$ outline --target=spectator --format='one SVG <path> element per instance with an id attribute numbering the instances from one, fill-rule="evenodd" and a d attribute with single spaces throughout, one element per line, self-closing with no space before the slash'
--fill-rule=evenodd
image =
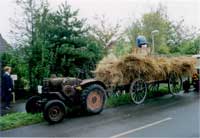
<path id="1" fill-rule="evenodd" d="M 11 71 L 11 67 L 6 66 L 5 68 L 4 66 L 4 73 L 2 79 L 2 93 L 5 100 L 5 104 L 4 108 L 7 110 L 10 109 L 10 104 L 12 95 L 13 87 L 13 81 L 10 75 Z"/>

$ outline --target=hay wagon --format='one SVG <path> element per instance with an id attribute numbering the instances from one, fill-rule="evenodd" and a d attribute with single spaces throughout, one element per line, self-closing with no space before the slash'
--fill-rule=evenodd
<path id="1" fill-rule="evenodd" d="M 140 104 L 143 103 L 146 98 L 147 94 L 149 91 L 154 92 L 158 92 L 160 84 L 162 84 L 164 83 L 168 85 L 168 89 L 171 94 L 174 95 L 178 94 L 181 91 L 182 87 L 182 77 L 179 75 L 175 73 L 170 73 L 167 78 L 166 80 L 158 80 L 144 81 L 146 80 L 141 77 L 136 78 L 138 79 L 133 80 L 129 83 L 125 84 L 121 84 L 115 87 L 111 87 L 112 91 L 120 91 L 120 92 L 124 91 L 130 93 L 132 101 L 136 104 Z"/>
<path id="2" fill-rule="evenodd" d="M 183 76 L 191 75 L 195 69 L 194 64 L 196 62 L 194 58 L 184 57 L 175 57 L 143 56 L 128 55 L 122 58 L 108 57 L 104 58 L 97 66 L 96 70 L 94 72 L 97 79 L 105 83 L 108 89 L 108 93 L 113 91 L 117 92 L 118 91 L 122 91 L 130 93 L 132 99 L 135 104 L 141 104 L 145 100 L 148 91 L 158 91 L 160 83 L 164 83 L 168 85 L 168 89 L 171 94 L 175 95 L 182 90 L 182 80 Z"/>

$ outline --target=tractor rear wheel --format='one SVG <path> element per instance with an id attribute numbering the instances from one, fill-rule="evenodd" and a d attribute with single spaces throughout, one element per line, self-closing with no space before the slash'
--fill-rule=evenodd
<path id="1" fill-rule="evenodd" d="M 103 110 L 105 102 L 106 97 L 106 93 L 103 87 L 97 84 L 93 84 L 87 87 L 82 91 L 81 100 L 83 109 L 88 113 L 93 114 L 97 114 L 101 112 Z"/>

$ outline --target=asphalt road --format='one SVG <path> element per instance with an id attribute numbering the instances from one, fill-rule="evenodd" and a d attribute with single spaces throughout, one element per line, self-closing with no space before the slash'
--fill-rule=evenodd
<path id="1" fill-rule="evenodd" d="M 116 108 L 106 109 L 99 115 L 91 116 L 87 116 L 77 117 L 65 119 L 62 123 L 54 125 L 50 125 L 46 122 L 39 124 L 23 127 L 11 130 L 5 131 L 0 132 L 1 137 L 54 137 L 109 137 L 113 138 L 124 137 L 200 137 L 200 94 L 191 92 L 193 93 L 181 94 L 175 97 L 170 96 L 170 95 L 159 98 L 147 100 L 144 104 L 140 105 L 129 105 L 121 106 Z"/>

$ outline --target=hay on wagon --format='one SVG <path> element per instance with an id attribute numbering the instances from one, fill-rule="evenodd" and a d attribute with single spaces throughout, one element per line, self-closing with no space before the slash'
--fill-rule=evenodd
<path id="1" fill-rule="evenodd" d="M 174 72 L 178 75 L 184 76 L 188 76 L 192 75 L 195 71 L 195 67 L 196 59 L 191 57 L 165 57 L 151 56 L 147 56 L 135 55 L 131 54 L 120 58 L 115 57 L 114 55 L 110 55 L 102 59 L 97 66 L 95 71 L 92 72 L 95 74 L 96 79 L 97 79 L 103 82 L 108 86 L 113 86 L 127 84 L 134 80 L 138 78 L 142 78 L 146 81 L 163 80 L 166 80 L 170 73 Z"/>

